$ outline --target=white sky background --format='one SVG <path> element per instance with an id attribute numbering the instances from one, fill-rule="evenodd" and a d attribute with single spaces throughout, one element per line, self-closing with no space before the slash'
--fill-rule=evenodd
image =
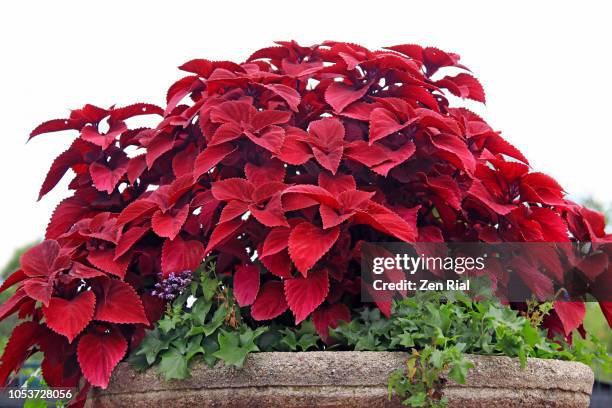
<path id="1" fill-rule="evenodd" d="M 70 144 L 77 132 L 43 134 L 25 145 L 30 129 L 47 119 L 67 117 L 69 110 L 90 103 L 105 107 L 140 102 L 163 104 L 167 87 L 182 75 L 175 67 L 192 58 L 243 60 L 254 50 L 271 45 L 274 40 L 294 39 L 306 45 L 328 39 L 360 43 L 371 48 L 406 43 L 430 45 L 459 54 L 485 87 L 488 103 L 477 111 L 527 156 L 534 169 L 553 175 L 574 198 L 592 195 L 603 202 L 612 202 L 610 106 L 609 97 L 612 93 L 611 66 L 612 12 L 604 1 L 584 1 L 566 5 L 559 1 L 481 1 L 310 1 L 168 1 L 162 4 L 151 1 L 55 2 L 0 2 L 0 127 L 2 134 L 0 168 L 0 266 L 9 259 L 14 249 L 42 236 L 53 208 L 67 193 L 68 177 L 40 202 L 36 202 L 38 190 L 53 159 Z"/>

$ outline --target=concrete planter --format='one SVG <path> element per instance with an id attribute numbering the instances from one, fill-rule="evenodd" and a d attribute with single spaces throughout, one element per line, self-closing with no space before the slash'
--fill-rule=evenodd
<path id="1" fill-rule="evenodd" d="M 192 379 L 166 382 L 153 370 L 138 374 L 126 362 L 117 367 L 108 389 L 91 391 L 87 406 L 96 408 L 137 407 L 280 407 L 284 408 L 295 407 L 401 407 L 400 401 L 388 401 L 386 382 L 390 373 L 403 366 L 406 354 L 397 352 L 307 352 L 303 353 L 256 353 L 249 356 L 242 370 L 226 367 L 220 364 L 211 369 L 203 364 L 193 364 Z M 466 385 L 447 382 L 443 392 L 449 399 L 451 407 L 483 407 L 492 408 L 531 407 L 588 407 L 591 390 L 594 379 L 592 370 L 584 364 L 552 360 L 530 359 L 525 370 L 521 370 L 517 358 L 472 356 L 475 367 L 471 370 Z"/>

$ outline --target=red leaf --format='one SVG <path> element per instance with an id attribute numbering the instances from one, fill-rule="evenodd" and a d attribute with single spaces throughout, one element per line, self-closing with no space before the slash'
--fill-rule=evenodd
<path id="1" fill-rule="evenodd" d="M 338 226 L 327 230 L 321 229 L 308 222 L 303 222 L 294 227 L 290 234 L 288 244 L 289 254 L 296 267 L 301 273 L 305 277 L 318 260 L 322 258 L 332 247 L 338 238 L 340 233 Z"/>
<path id="2" fill-rule="evenodd" d="M 238 230 L 242 225 L 242 220 L 238 219 L 235 219 L 230 221 L 222 223 L 217 225 L 211 234 L 211 235 L 204 253 L 208 254 L 218 247 L 221 244 L 235 235 Z"/>
<path id="3" fill-rule="evenodd" d="M 10 275 L 4 280 L 0 286 L 0 293 L 4 292 L 4 291 L 27 278 L 27 276 L 23 271 L 22 269 L 18 269 Z"/>
<path id="4" fill-rule="evenodd" d="M 372 111 L 369 119 L 370 123 L 369 134 L 369 144 L 371 145 L 376 141 L 380 140 L 392 134 L 401 130 L 407 126 L 399 122 L 393 113 L 383 108 L 377 108 Z"/>
<path id="5" fill-rule="evenodd" d="M 68 130 L 80 130 L 84 126 L 86 122 L 82 120 L 66 119 L 54 119 L 45 122 L 36 127 L 30 134 L 28 141 L 29 140 L 38 135 L 46 133 Z"/>
<path id="6" fill-rule="evenodd" d="M 31 353 L 30 349 L 40 338 L 41 327 L 38 323 L 31 321 L 27 321 L 16 326 L 13 330 L 0 360 L 0 384 L 5 385 L 9 376 L 12 372 L 17 371 L 23 362 Z"/>
<path id="7" fill-rule="evenodd" d="M 142 199 L 133 202 L 126 206 L 123 210 L 119 215 L 117 219 L 117 225 L 120 226 L 144 216 L 150 212 L 151 212 L 158 206 L 154 202 Z"/>
<path id="8" fill-rule="evenodd" d="M 496 213 L 501 215 L 505 215 L 512 211 L 516 206 L 512 204 L 506 204 L 498 203 L 496 199 L 492 195 L 488 189 L 478 180 L 474 180 L 468 191 L 468 194 L 476 198 L 489 208 Z"/>
<path id="9" fill-rule="evenodd" d="M 237 149 L 229 143 L 219 145 L 209 146 L 197 156 L 194 166 L 193 178 L 196 180 L 202 175 L 210 170 Z"/>
<path id="10" fill-rule="evenodd" d="M 456 136 L 442 133 L 431 137 L 433 145 L 440 149 L 437 154 L 457 167 L 464 169 L 467 173 L 471 174 L 475 171 L 476 163 L 475 158 L 468 148 L 465 142 Z"/>
<path id="11" fill-rule="evenodd" d="M 77 143 L 76 140 L 70 148 L 59 155 L 53 162 L 41 187 L 38 198 L 39 200 L 46 194 L 53 189 L 71 167 L 80 161 L 81 156 L 77 150 L 73 146 Z"/>
<path id="12" fill-rule="evenodd" d="M 608 323 L 609 327 L 611 327 L 612 329 L 612 301 L 600 301 L 599 304 L 602 312 Z"/>
<path id="13" fill-rule="evenodd" d="M 332 305 L 319 307 L 318 309 L 313 312 L 312 317 L 313 323 L 316 330 L 323 340 L 327 342 L 329 335 L 329 329 L 338 327 L 340 321 L 350 322 L 351 316 L 350 311 L 347 306 L 341 303 L 337 303 Z"/>
<path id="14" fill-rule="evenodd" d="M 260 256 L 264 257 L 275 254 L 288 247 L 288 243 L 289 237 L 291 230 L 290 228 L 278 227 L 272 229 L 265 238 Z"/>
<path id="15" fill-rule="evenodd" d="M 463 98 L 468 98 L 480 102 L 485 103 L 485 95 L 483 87 L 478 80 L 471 75 L 465 73 L 461 73 L 453 77 L 447 76 L 436 82 L 436 85 L 446 88 L 454 95 Z"/>
<path id="16" fill-rule="evenodd" d="M 136 181 L 142 174 L 147 168 L 146 161 L 146 155 L 142 154 L 143 155 L 136 156 L 130 159 L 127 165 L 126 171 L 128 179 L 131 185 L 134 185 Z"/>
<path id="17" fill-rule="evenodd" d="M 112 371 L 126 353 L 128 345 L 126 340 L 117 328 L 113 327 L 111 329 L 103 332 L 97 331 L 92 331 L 84 335 L 80 340 L 77 347 L 77 351 L 78 361 L 84 376 L 93 385 L 105 389 L 108 385 Z"/>
<path id="18" fill-rule="evenodd" d="M 68 300 L 57 297 L 50 298 L 49 307 L 43 307 L 43 312 L 46 321 L 46 325 L 55 332 L 64 336 L 71 342 L 89 323 L 93 317 L 96 300 L 95 295 L 90 291 L 83 291 L 75 296 L 73 299 Z"/>
<path id="19" fill-rule="evenodd" d="M 46 306 L 48 306 L 50 301 L 53 290 L 53 282 L 46 278 L 30 278 L 24 282 L 23 287 L 27 295 L 34 300 L 42 302 Z"/>
<path id="20" fill-rule="evenodd" d="M 161 265 L 164 278 L 171 274 L 188 270 L 193 272 L 200 265 L 205 255 L 204 248 L 201 242 L 194 240 L 184 240 L 178 235 L 174 240 L 166 239 L 163 245 L 162 250 Z"/>
<path id="21" fill-rule="evenodd" d="M 310 143 L 316 160 L 325 168 L 334 174 L 336 173 L 343 155 L 345 130 L 341 121 L 335 118 L 325 118 L 311 122 L 309 126 L 309 132 L 312 138 Z"/>
<path id="22" fill-rule="evenodd" d="M 141 300 L 132 286 L 125 282 L 115 279 L 104 279 L 101 288 L 101 292 L 98 296 L 94 318 L 94 320 L 116 323 L 149 324 Z"/>
<path id="23" fill-rule="evenodd" d="M 325 299 L 329 291 L 329 280 L 327 270 L 321 270 L 310 274 L 307 278 L 300 277 L 298 278 L 285 280 L 284 287 L 285 295 L 289 306 L 295 317 L 295 321 L 296 325 L 308 317 Z"/>
<path id="24" fill-rule="evenodd" d="M 53 240 L 46 240 L 28 250 L 21 256 L 20 261 L 21 268 L 26 275 L 30 277 L 48 277 L 63 269 L 67 269 L 70 265 L 70 259 L 65 256 L 60 256 L 60 247 L 57 241 Z"/>
<path id="25" fill-rule="evenodd" d="M 89 170 L 95 188 L 99 191 L 106 191 L 109 195 L 113 192 L 117 184 L 121 180 L 127 169 L 127 162 L 114 169 L 112 169 L 102 164 L 95 162 L 90 165 Z"/>
<path id="26" fill-rule="evenodd" d="M 248 180 L 240 178 L 229 178 L 213 183 L 211 190 L 214 198 L 221 201 L 240 200 L 238 201 L 249 202 L 253 194 L 254 187 Z"/>
<path id="27" fill-rule="evenodd" d="M 172 134 L 162 133 L 157 135 L 148 143 L 147 147 L 146 160 L 147 166 L 150 170 L 157 159 L 170 150 L 174 145 L 175 140 Z"/>
<path id="28" fill-rule="evenodd" d="M 309 135 L 301 129 L 293 127 L 289 127 L 285 132 L 285 136 L 282 147 L 276 154 L 278 158 L 287 163 L 294 165 L 301 165 L 307 162 L 312 156 L 312 152 L 306 141 Z"/>
<path id="29" fill-rule="evenodd" d="M 511 264 L 526 285 L 529 287 L 539 300 L 549 299 L 554 294 L 554 290 L 552 280 L 548 277 L 540 272 L 539 270 L 524 259 L 516 256 L 511 262 Z"/>
<path id="30" fill-rule="evenodd" d="M 287 310 L 288 307 L 283 290 L 283 284 L 278 281 L 269 281 L 263 284 L 255 301 L 251 307 L 251 315 L 253 319 L 259 321 L 272 319 L 280 315 Z"/>
<path id="31" fill-rule="evenodd" d="M 339 82 L 334 82 L 325 90 L 325 99 L 329 105 L 333 108 L 335 112 L 341 112 L 347 106 L 353 102 L 363 97 L 367 92 L 369 88 L 369 85 L 356 89 Z"/>
<path id="32" fill-rule="evenodd" d="M 23 287 L 19 286 L 16 290 L 14 294 L 0 306 L 0 322 L 6 318 L 16 312 L 25 302 L 29 300 L 27 293 L 24 291 Z"/>
<path id="33" fill-rule="evenodd" d="M 159 210 L 154 213 L 151 221 L 152 228 L 158 236 L 173 239 L 177 236 L 185 222 L 189 213 L 189 205 L 185 204 L 179 209 L 174 209 L 162 214 L 161 210 Z"/>
<path id="34" fill-rule="evenodd" d="M 121 235 L 114 252 L 114 258 L 115 260 L 119 258 L 132 248 L 149 230 L 150 228 L 146 226 L 141 227 L 134 227 L 129 229 Z"/>
<path id="35" fill-rule="evenodd" d="M 530 218 L 536 221 L 541 225 L 544 238 L 546 242 L 565 242 L 569 241 L 569 232 L 566 224 L 560 215 L 559 215 L 550 209 L 546 208 L 533 208 L 530 215 Z"/>
<path id="36" fill-rule="evenodd" d="M 581 270 L 592 282 L 605 271 L 609 269 L 609 259 L 608 254 L 604 253 L 595 253 L 584 258 L 578 263 L 577 268 Z"/>
<path id="37" fill-rule="evenodd" d="M 110 145 L 114 143 L 117 137 L 127 130 L 127 126 L 122 121 L 117 121 L 111 125 L 107 133 L 103 134 L 99 133 L 96 127 L 92 126 L 87 126 L 82 129 L 81 134 L 82 139 L 89 142 L 101 147 L 105 151 Z"/>
<path id="38" fill-rule="evenodd" d="M 298 111 L 298 106 L 301 99 L 300 94 L 296 90 L 285 85 L 279 84 L 268 84 L 263 86 L 270 90 L 280 97 L 286 101 L 290 109 L 296 112 Z"/>
<path id="39" fill-rule="evenodd" d="M 377 203 L 371 201 L 365 210 L 357 212 L 355 222 L 369 225 L 376 229 L 389 235 L 397 238 L 405 242 L 415 242 L 418 232 L 416 225 L 416 220 L 419 207 L 415 207 L 405 212 L 411 218 L 407 219 L 403 218 L 391 210 Z"/>
<path id="40" fill-rule="evenodd" d="M 583 322 L 586 312 L 586 307 L 584 302 L 576 302 L 554 301 L 554 309 L 562 323 L 566 336 L 568 336 L 573 330 L 578 328 Z"/>
<path id="41" fill-rule="evenodd" d="M 260 277 L 259 268 L 254 265 L 240 265 L 236 267 L 236 272 L 234 273 L 233 282 L 234 295 L 239 306 L 244 307 L 252 304 L 255 300 L 259 291 L 260 283 Z"/>
<path id="42" fill-rule="evenodd" d="M 290 278 L 291 276 L 292 263 L 287 251 L 283 249 L 282 251 L 274 254 L 260 257 L 260 260 L 265 267 L 274 275 L 283 278 Z"/>
<path id="43" fill-rule="evenodd" d="M 107 249 L 103 250 L 94 250 L 90 251 L 87 260 L 97 268 L 123 279 L 124 278 L 131 259 L 130 258 L 129 254 L 125 256 L 115 259 L 114 253 L 114 249 Z"/>
<path id="44" fill-rule="evenodd" d="M 161 116 L 163 115 L 163 109 L 155 105 L 146 103 L 137 103 L 131 105 L 120 108 L 113 109 L 110 114 L 111 121 L 121 121 L 137 116 L 153 114 Z"/>
<path id="45" fill-rule="evenodd" d="M 45 237 L 49 239 L 53 239 L 57 238 L 68 230 L 78 219 L 85 218 L 91 213 L 86 202 L 80 196 L 73 196 L 65 199 L 57 206 L 53 213 L 50 221 L 47 227 Z"/>

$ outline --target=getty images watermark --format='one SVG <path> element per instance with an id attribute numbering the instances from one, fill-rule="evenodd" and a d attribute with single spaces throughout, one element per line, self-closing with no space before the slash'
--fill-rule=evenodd
<path id="1" fill-rule="evenodd" d="M 386 281 L 382 275 L 391 271 L 400 271 L 413 277 L 418 271 L 442 271 L 446 274 L 450 273 L 461 277 L 466 272 L 483 271 L 485 267 L 485 256 L 472 257 L 430 256 L 423 254 L 411 255 L 406 253 L 389 256 L 377 256 L 372 259 L 372 266 L 371 270 L 374 275 L 379 275 L 379 279 L 372 280 L 372 286 L 375 291 L 421 291 L 434 290 L 438 291 L 453 290 L 459 290 L 466 291 L 470 290 L 470 279 L 446 279 L 442 280 L 421 278 L 417 280 L 403 279 L 396 281 Z"/>
<path id="2" fill-rule="evenodd" d="M 385 242 L 381 243 L 364 243 L 361 248 L 361 295 L 363 301 L 386 301 L 408 296 L 420 291 L 461 291 L 478 298 L 487 293 L 509 302 L 522 302 L 535 299 L 542 301 L 554 300 L 559 301 L 612 301 L 612 288 L 609 281 L 604 281 L 608 275 L 608 258 L 612 258 L 612 245 L 607 244 L 566 242 L 557 243 L 415 243 Z"/>

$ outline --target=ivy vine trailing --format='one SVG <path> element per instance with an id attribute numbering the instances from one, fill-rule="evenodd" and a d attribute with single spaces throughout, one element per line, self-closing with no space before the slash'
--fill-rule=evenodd
<path id="1" fill-rule="evenodd" d="M 408 351 L 405 367 L 391 374 L 388 380 L 389 397 L 398 396 L 405 405 L 416 407 L 443 407 L 447 404 L 441 387 L 450 379 L 463 384 L 472 365 L 468 354 L 499 355 L 519 358 L 522 366 L 526 366 L 528 357 L 579 361 L 590 365 L 597 364 L 609 371 L 612 367 L 612 362 L 604 346 L 594 337 L 575 332 L 571 344 L 562 337 L 550 339 L 546 331 L 538 327 L 551 308 L 550 303 L 530 302 L 522 313 L 491 299 L 473 300 L 460 292 L 421 292 L 411 297 L 394 302 L 391 318 L 384 317 L 378 308 L 365 307 L 352 319 L 329 331 L 327 342 L 322 341 L 309 318 L 296 327 L 273 324 L 266 326 L 259 325 L 248 316 L 248 311 L 239 307 L 228 284 L 228 277 L 216 275 L 214 262 L 208 261 L 197 270 L 189 284 L 182 287 L 174 282 L 161 289 L 166 297 L 169 293 L 173 299 L 167 306 L 166 312 L 130 357 L 131 362 L 138 370 L 154 366 L 167 380 L 189 378 L 189 363 L 199 358 L 211 367 L 220 361 L 241 369 L 249 353 L 263 351 L 353 350 L 360 351 Z"/>

